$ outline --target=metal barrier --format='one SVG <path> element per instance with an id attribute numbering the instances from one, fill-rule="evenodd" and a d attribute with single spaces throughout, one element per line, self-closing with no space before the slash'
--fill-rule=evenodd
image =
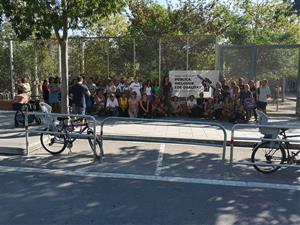
<path id="1" fill-rule="evenodd" d="M 77 137 L 89 138 L 93 138 L 94 142 L 93 145 L 94 145 L 92 150 L 93 152 L 94 159 L 98 159 L 95 151 L 96 147 L 96 125 L 97 121 L 96 121 L 95 117 L 87 115 L 68 114 L 50 113 L 42 113 L 30 112 L 26 112 L 25 115 L 25 130 L 26 146 L 26 150 L 25 154 L 28 155 L 29 153 L 29 142 L 28 138 L 30 133 L 37 134 L 45 134 L 60 135 L 63 133 L 61 132 L 48 131 L 50 123 L 47 124 L 48 128 L 48 129 L 44 131 L 38 130 L 29 130 L 28 127 L 28 115 L 32 115 L 40 117 L 44 117 L 46 116 L 51 118 L 64 117 L 75 117 L 84 118 L 93 122 L 93 127 L 94 133 L 93 135 L 87 134 L 76 134 L 72 133 L 68 134 L 68 136 L 73 137 Z M 54 119 L 53 122 L 55 121 Z"/>
<path id="2" fill-rule="evenodd" d="M 241 161 L 237 162 L 233 162 L 233 151 L 235 143 L 236 140 L 243 141 L 258 141 L 257 144 L 266 141 L 279 142 L 281 142 L 286 141 L 284 142 L 300 143 L 300 140 L 291 139 L 287 139 L 290 137 L 290 138 L 295 137 L 300 137 L 300 135 L 290 135 L 292 136 L 286 135 L 289 137 L 285 139 L 278 138 L 279 131 L 283 129 L 300 129 L 300 125 L 298 126 L 286 125 L 286 126 L 281 124 L 279 125 L 270 125 L 248 124 L 236 124 L 232 127 L 231 131 L 230 152 L 230 170 L 232 173 L 232 168 L 233 164 L 247 165 L 251 165 L 251 166 L 255 165 L 262 166 L 270 166 L 270 164 L 264 163 L 241 162 Z M 262 128 L 266 128 L 270 130 L 270 134 L 274 136 L 274 139 L 273 137 L 269 138 L 262 137 L 258 138 L 248 137 L 236 137 L 235 138 L 234 133 L 238 128 L 245 128 L 249 129 L 253 128 L 257 128 L 261 129 Z M 300 165 L 280 164 L 280 167 L 296 167 L 300 168 Z"/>
<path id="3" fill-rule="evenodd" d="M 183 120 L 172 120 L 154 119 L 156 120 L 150 119 L 137 118 L 119 117 L 108 117 L 103 120 L 103 121 L 97 123 L 101 126 L 100 139 L 102 151 L 103 149 L 103 134 L 104 136 L 103 129 L 104 125 L 109 121 L 113 120 L 122 121 L 130 121 L 135 122 L 133 121 L 150 122 L 155 122 L 174 123 L 187 123 L 187 121 Z M 223 144 L 222 161 L 225 163 L 226 146 L 227 142 L 227 134 L 226 130 L 224 126 L 218 123 L 212 122 L 196 121 L 191 122 L 194 124 L 204 125 L 208 125 L 211 126 L 218 127 L 222 130 L 224 135 Z M 182 143 L 184 142 L 176 141 L 176 143 Z"/>

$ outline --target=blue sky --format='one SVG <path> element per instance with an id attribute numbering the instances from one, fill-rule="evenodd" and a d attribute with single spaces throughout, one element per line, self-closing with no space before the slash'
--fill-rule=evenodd
<path id="1" fill-rule="evenodd" d="M 158 2 L 159 3 L 166 6 L 166 0 L 157 0 Z M 174 5 L 174 6 L 179 3 L 179 0 L 171 0 L 172 5 Z"/>

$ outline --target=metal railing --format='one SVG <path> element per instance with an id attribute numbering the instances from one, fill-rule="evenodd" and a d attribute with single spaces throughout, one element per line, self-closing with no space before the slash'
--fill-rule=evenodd
<path id="1" fill-rule="evenodd" d="M 247 165 L 254 166 L 252 165 L 263 166 L 270 166 L 270 164 L 264 163 L 255 163 L 247 161 L 241 161 L 233 162 L 233 157 L 234 151 L 235 141 L 257 141 L 256 144 L 258 144 L 265 141 L 274 142 L 283 142 L 300 143 L 300 139 L 289 139 L 289 137 L 291 138 L 296 137 L 300 137 L 300 135 L 290 135 L 292 136 L 287 135 L 287 139 L 282 139 L 278 137 L 279 133 L 282 129 L 300 129 L 300 126 L 290 125 L 275 124 L 271 125 L 249 124 L 236 124 L 232 127 L 231 131 L 230 150 L 230 161 L 229 163 L 230 167 L 230 171 L 232 174 L 232 170 L 233 164 Z M 248 130 L 252 128 L 258 128 L 269 129 L 272 137 L 264 137 L 266 136 L 260 137 L 235 137 L 235 132 L 237 129 L 241 129 L 242 128 L 247 128 Z M 276 166 L 285 167 L 295 167 L 300 168 L 300 165 L 282 164 L 280 164 Z M 251 151 L 253 150 L 252 148 Z"/>
<path id="2" fill-rule="evenodd" d="M 155 123 L 153 122 L 171 123 L 186 124 L 189 122 L 185 120 L 172 120 L 154 119 L 156 120 L 150 119 L 136 118 L 118 117 L 108 117 L 103 120 L 103 121 L 97 123 L 101 126 L 100 137 L 101 147 L 103 151 L 103 139 L 104 134 L 103 129 L 105 124 L 109 121 L 119 121 L 138 122 L 150 122 Z M 226 130 L 224 126 L 218 123 L 214 122 L 196 121 L 191 122 L 194 124 L 202 125 L 206 125 L 220 128 L 223 132 L 224 136 L 222 147 L 223 147 L 222 156 L 222 160 L 224 164 L 225 162 L 226 149 L 227 139 L 227 134 Z M 187 142 L 179 141 L 175 141 L 172 143 L 184 144 Z M 160 124 L 155 125 L 158 126 L 162 124 Z M 147 141 L 147 138 L 143 140 Z M 173 138 L 171 139 L 175 139 L 177 138 Z"/>
<path id="3" fill-rule="evenodd" d="M 94 133 L 91 135 L 92 134 L 87 134 L 71 133 L 73 132 L 68 133 L 69 138 L 70 137 L 83 138 L 93 138 L 93 145 L 94 145 L 92 150 L 94 158 L 95 159 L 97 159 L 96 150 L 96 137 L 97 139 L 96 130 L 96 125 L 97 121 L 96 121 L 95 117 L 88 115 L 67 114 L 51 113 L 44 113 L 30 112 L 26 112 L 25 114 L 24 112 L 25 118 L 25 130 L 26 146 L 26 150 L 25 154 L 29 156 L 29 134 L 38 134 L 38 135 L 42 134 L 61 135 L 63 131 L 59 132 L 51 131 L 50 126 L 51 126 L 51 122 L 55 123 L 55 118 L 62 117 L 70 117 L 68 118 L 74 117 L 87 119 L 87 121 L 92 121 Z M 47 123 L 47 130 L 32 130 L 28 129 L 28 115 L 32 115 L 40 118 L 47 117 L 48 120 L 51 119 L 50 123 Z M 55 126 L 54 123 L 53 126 Z"/>

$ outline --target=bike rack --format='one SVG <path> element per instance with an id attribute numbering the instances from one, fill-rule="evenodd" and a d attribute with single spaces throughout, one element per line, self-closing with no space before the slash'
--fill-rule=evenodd
<path id="1" fill-rule="evenodd" d="M 97 122 L 101 127 L 100 136 L 101 148 L 104 152 L 103 147 L 103 138 L 104 134 L 103 130 L 105 123 L 107 123 L 109 121 L 119 121 L 138 122 L 155 122 L 172 123 L 185 124 L 189 122 L 185 120 L 172 120 L 154 119 L 156 120 L 150 119 L 137 118 L 121 117 L 108 117 L 101 121 L 102 122 Z M 227 140 L 227 133 L 225 127 L 221 124 L 214 122 L 197 121 L 193 121 L 190 123 L 202 125 L 207 125 L 215 127 L 219 127 L 223 132 L 224 136 L 224 138 L 222 146 L 223 146 L 222 159 L 223 163 L 225 163 L 226 148 Z M 174 143 L 183 144 L 187 142 L 178 141 L 174 141 Z"/>
<path id="2" fill-rule="evenodd" d="M 235 142 L 236 140 L 243 141 L 260 141 L 255 143 L 257 144 L 264 141 L 282 142 L 283 140 L 283 139 L 277 138 L 278 134 L 281 129 L 300 129 L 300 126 L 291 125 L 287 125 L 285 126 L 281 124 L 275 125 L 276 124 L 271 125 L 251 124 L 236 124 L 232 127 L 231 131 L 230 152 L 230 163 L 229 161 L 230 168 L 230 172 L 232 175 L 232 168 L 233 164 L 248 165 L 270 166 L 270 164 L 264 163 L 255 163 L 244 161 L 233 162 L 233 153 Z M 266 132 L 268 130 L 270 131 L 270 135 L 272 135 L 276 138 L 268 138 L 262 137 L 258 138 L 244 137 L 236 137 L 234 136 L 235 130 L 240 129 L 242 128 L 248 128 L 246 129 L 255 128 L 265 128 Z M 280 164 L 277 166 L 284 167 L 295 167 L 300 168 L 300 165 Z M 289 140 L 288 138 L 283 141 L 289 142 L 296 143 L 300 143 L 300 140 L 290 139 Z M 276 133 L 277 130 L 277 135 Z"/>
<path id="3" fill-rule="evenodd" d="M 24 113 L 25 117 L 25 129 L 26 147 L 26 151 L 25 153 L 28 157 L 29 153 L 29 134 L 51 134 L 55 135 L 57 134 L 61 134 L 61 132 L 44 131 L 38 130 L 29 130 L 28 127 L 28 115 L 32 115 L 40 117 L 44 117 L 46 116 L 51 118 L 64 117 L 75 117 L 84 118 L 88 120 L 93 122 L 94 135 L 82 134 L 71 134 L 73 133 L 67 134 L 71 137 L 75 137 L 79 138 L 81 137 L 85 138 L 92 137 L 94 140 L 94 149 L 93 149 L 92 148 L 94 159 L 95 161 L 97 158 L 95 150 L 96 148 L 96 125 L 97 121 L 96 121 L 95 117 L 88 115 L 67 114 L 51 113 L 42 113 L 30 112 L 26 112 Z M 47 126 L 50 127 L 50 123 L 48 123 Z"/>

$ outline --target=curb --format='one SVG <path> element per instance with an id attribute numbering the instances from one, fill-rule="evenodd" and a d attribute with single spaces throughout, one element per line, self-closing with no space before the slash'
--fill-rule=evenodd
<path id="1" fill-rule="evenodd" d="M 119 141 L 131 141 L 144 142 L 161 143 L 182 144 L 200 145 L 198 144 L 216 145 L 223 146 L 223 141 L 221 140 L 213 140 L 197 139 L 177 138 L 154 137 L 138 136 L 140 137 L 132 136 L 122 136 L 110 135 L 106 135 L 102 137 L 104 140 Z M 254 148 L 254 147 L 259 141 L 235 141 L 234 143 L 234 147 L 247 147 Z M 300 144 L 290 144 L 290 147 L 289 145 L 290 150 L 297 149 L 297 151 L 300 147 Z M 230 142 L 228 139 L 226 142 L 226 146 L 230 146 Z"/>
<path id="2" fill-rule="evenodd" d="M 0 146 L 0 155 L 26 155 L 26 145 L 24 146 L 18 147 Z M 28 148 L 29 153 L 36 150 L 40 149 L 42 147 L 40 142 L 37 142 L 37 141 L 29 145 L 29 150 Z"/>
<path id="3" fill-rule="evenodd" d="M 135 136 L 124 136 L 108 135 L 104 135 L 103 138 L 104 140 L 121 141 L 128 141 L 149 142 L 166 143 L 189 144 L 196 145 L 203 144 L 214 145 L 218 145 L 223 146 L 223 141 L 221 140 L 213 140 L 197 139 L 177 138 L 156 137 L 152 137 L 140 136 L 139 137 Z M 239 141 L 235 142 L 235 147 L 254 147 L 254 145 L 258 142 L 244 142 Z M 227 139 L 226 146 L 230 146 L 230 143 Z"/>

